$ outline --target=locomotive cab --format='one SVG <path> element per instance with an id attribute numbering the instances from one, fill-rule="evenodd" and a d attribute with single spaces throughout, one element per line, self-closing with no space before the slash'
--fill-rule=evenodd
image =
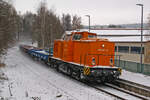
<path id="1" fill-rule="evenodd" d="M 62 36 L 62 40 L 68 41 L 69 40 L 73 41 L 78 40 L 84 40 L 93 39 L 97 39 L 97 34 L 95 33 L 81 32 L 73 32 L 70 34 L 65 34 Z"/>

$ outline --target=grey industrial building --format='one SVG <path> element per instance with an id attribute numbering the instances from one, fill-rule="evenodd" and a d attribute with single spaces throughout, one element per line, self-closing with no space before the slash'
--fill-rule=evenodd
<path id="1" fill-rule="evenodd" d="M 139 41 L 133 41 L 135 42 L 131 41 L 133 42 L 129 41 L 122 41 L 124 42 L 118 41 L 114 41 L 115 43 L 115 51 L 116 55 L 121 55 L 120 60 L 135 62 L 140 63 L 140 58 L 141 54 L 140 56 L 141 50 L 141 42 Z M 143 53 L 143 59 L 142 59 L 144 64 L 150 64 L 150 41 L 144 41 L 143 44 L 143 51 L 142 49 Z"/>

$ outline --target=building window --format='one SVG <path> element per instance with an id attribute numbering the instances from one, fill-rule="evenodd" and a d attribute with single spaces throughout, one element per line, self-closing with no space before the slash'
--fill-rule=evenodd
<path id="1" fill-rule="evenodd" d="M 127 53 L 129 53 L 129 46 L 118 46 L 118 52 Z"/>
<path id="2" fill-rule="evenodd" d="M 117 46 L 115 46 L 115 52 L 119 52 L 117 50 Z"/>
<path id="3" fill-rule="evenodd" d="M 144 46 L 142 49 L 142 54 L 144 54 Z"/>
<path id="4" fill-rule="evenodd" d="M 131 53 L 138 54 L 140 54 L 141 52 L 141 47 L 131 47 Z M 144 54 L 144 48 L 143 46 L 142 50 L 142 54 Z"/>

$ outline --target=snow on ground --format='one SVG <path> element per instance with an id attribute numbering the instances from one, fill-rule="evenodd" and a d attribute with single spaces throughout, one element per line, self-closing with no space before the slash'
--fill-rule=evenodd
<path id="1" fill-rule="evenodd" d="M 5 64 L 6 62 L 6 67 L 0 69 L 0 73 L 4 73 L 5 77 L 8 77 L 8 80 L 6 80 L 0 81 L 0 99 L 3 98 L 7 100 L 33 100 L 36 98 L 41 98 L 35 100 L 111 100 L 116 98 L 114 98 L 109 96 L 85 85 L 67 76 L 57 72 L 53 69 L 47 67 L 49 66 L 43 64 L 43 63 L 35 61 L 25 54 L 20 51 L 18 45 L 14 47 L 9 49 L 7 54 Z"/>
<path id="2" fill-rule="evenodd" d="M 146 86 L 149 86 L 150 88 L 150 76 L 145 75 L 138 73 L 131 72 L 124 70 L 123 69 L 122 76 L 121 74 L 120 78 L 131 81 L 137 83 L 142 84 Z"/>

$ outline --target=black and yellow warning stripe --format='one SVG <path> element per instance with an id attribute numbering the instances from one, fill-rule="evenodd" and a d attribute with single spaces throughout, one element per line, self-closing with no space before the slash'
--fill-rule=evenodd
<path id="1" fill-rule="evenodd" d="M 120 68 L 118 68 L 118 70 L 120 73 L 121 75 L 122 73 L 122 69 Z"/>
<path id="2" fill-rule="evenodd" d="M 83 71 L 84 73 L 84 75 L 89 75 L 90 73 L 90 68 L 88 67 L 84 67 Z"/>

